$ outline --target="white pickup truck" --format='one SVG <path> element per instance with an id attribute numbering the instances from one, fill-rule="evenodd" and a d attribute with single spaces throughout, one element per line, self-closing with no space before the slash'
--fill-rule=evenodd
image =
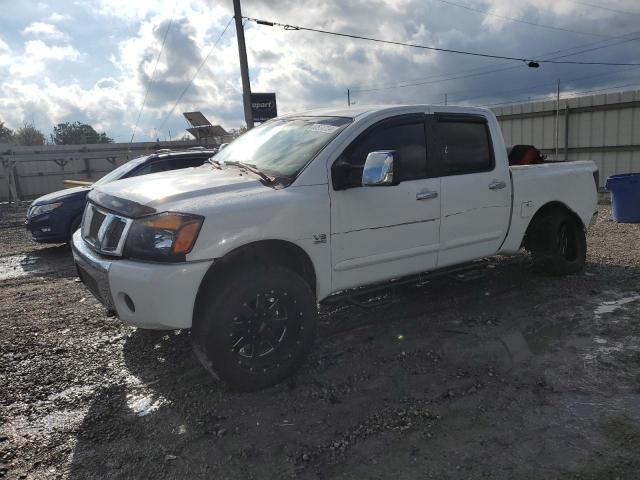
<path id="1" fill-rule="evenodd" d="M 314 339 L 319 301 L 425 272 L 436 272 L 494 254 L 513 254 L 526 247 L 541 270 L 556 275 L 575 273 L 584 266 L 586 250 L 585 230 L 597 213 L 597 170 L 594 163 L 585 161 L 510 167 L 499 125 L 491 111 L 473 108 L 416 105 L 314 111 L 274 119 L 242 135 L 201 167 L 123 180 L 97 187 L 90 193 L 81 228 L 73 238 L 73 250 L 80 277 L 93 294 L 125 322 L 144 329 L 190 329 L 195 351 L 205 367 L 236 390 L 259 389 L 282 380 L 299 366 Z"/>

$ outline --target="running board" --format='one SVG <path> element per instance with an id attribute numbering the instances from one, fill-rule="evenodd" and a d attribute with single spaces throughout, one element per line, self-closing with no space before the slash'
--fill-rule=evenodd
<path id="1" fill-rule="evenodd" d="M 346 301 L 362 308 L 371 308 L 396 302 L 398 298 L 381 298 L 387 295 L 381 292 L 400 286 L 423 283 L 433 278 L 445 275 L 460 281 L 470 281 L 482 277 L 483 273 L 479 271 L 472 275 L 467 276 L 459 274 L 472 271 L 484 266 L 486 260 L 481 260 L 450 267 L 446 267 L 442 269 L 402 277 L 385 282 L 381 282 L 353 289 L 349 289 L 337 292 L 331 295 L 320 302 L 322 304 L 328 304 Z M 378 298 L 370 299 L 374 294 L 379 294 Z M 390 291 L 386 293 L 393 297 L 393 292 Z"/>

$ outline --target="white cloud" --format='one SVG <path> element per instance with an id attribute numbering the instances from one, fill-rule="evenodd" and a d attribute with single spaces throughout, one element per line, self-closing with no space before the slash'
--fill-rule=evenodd
<path id="1" fill-rule="evenodd" d="M 4 52 L 3 51 L 7 52 L 10 50 L 8 44 L 0 38 L 0 52 Z"/>
<path id="2" fill-rule="evenodd" d="M 57 28 L 55 25 L 47 23 L 36 21 L 38 22 L 33 22 L 29 25 L 22 31 L 23 35 L 36 36 L 36 37 L 54 40 L 67 40 L 68 36 Z"/>
<path id="3" fill-rule="evenodd" d="M 67 14 L 62 14 L 54 12 L 48 18 L 49 21 L 54 23 L 65 22 L 71 20 L 71 16 Z"/>
<path id="4" fill-rule="evenodd" d="M 73 47 L 69 45 L 61 46 L 55 46 L 49 45 L 41 40 L 30 40 L 25 43 L 23 55 L 15 57 L 9 66 L 9 72 L 11 76 L 26 78 L 38 75 L 45 71 L 46 65 L 51 62 L 70 61 L 77 61 L 80 57 L 80 53 Z"/>
<path id="5" fill-rule="evenodd" d="M 16 126 L 33 117 L 43 130 L 60 121 L 84 120 L 114 136 L 128 139 L 152 73 L 170 17 L 173 22 L 151 86 L 136 138 L 148 139 L 168 113 L 231 16 L 231 1 L 210 0 L 151 0 L 142 2 L 129 0 L 76 0 L 78 15 L 51 14 L 54 4 L 22 32 L 30 36 L 21 55 L 13 42 L 11 51 L 0 39 L 0 111 L 9 125 Z M 517 86 L 582 75 L 579 70 L 545 65 L 537 71 L 522 69 L 434 84 L 361 93 L 356 89 L 414 79 L 496 65 L 490 61 L 371 43 L 247 23 L 246 32 L 252 91 L 277 91 L 278 109 L 281 114 L 314 107 L 346 104 L 346 88 L 358 103 L 432 102 L 449 92 L 450 101 L 464 100 Z M 289 23 L 413 43 L 510 55 L 530 55 L 588 43 L 598 39 L 540 29 L 465 10 L 433 0 L 320 0 L 306 3 L 302 9 L 296 0 L 243 1 L 244 15 Z M 237 48 L 233 22 L 220 44 L 213 52 L 159 136 L 164 139 L 170 126 L 174 137 L 185 125 L 180 112 L 199 109 L 212 121 L 233 129 L 243 123 Z M 590 9 L 568 0 L 451 0 L 498 14 L 581 30 L 620 35 L 635 28 L 632 20 L 606 10 Z M 61 41 L 67 37 L 52 23 L 63 22 L 74 40 L 81 38 L 87 21 L 114 26 L 108 33 L 111 50 L 104 46 L 106 35 L 82 45 Z M 621 58 L 638 45 L 632 43 L 577 59 Z M 59 74 L 64 62 L 80 62 L 71 71 L 80 78 Z M 635 0 L 619 1 L 614 7 L 633 9 Z"/>
<path id="6" fill-rule="evenodd" d="M 143 20 L 152 14 L 164 13 L 168 16 L 175 4 L 178 8 L 181 8 L 179 4 L 188 2 L 179 2 L 175 3 L 174 0 L 149 0 L 141 1 L 119 0 L 99 0 L 96 4 L 98 11 L 105 15 L 112 16 L 130 21 L 139 21 Z"/>

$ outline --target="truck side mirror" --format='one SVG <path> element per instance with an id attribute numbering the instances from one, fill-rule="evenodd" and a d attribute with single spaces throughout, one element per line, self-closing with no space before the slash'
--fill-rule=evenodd
<path id="1" fill-rule="evenodd" d="M 362 186 L 390 186 L 399 184 L 398 165 L 399 165 L 397 152 L 393 150 L 388 150 L 384 151 L 379 151 L 371 152 L 367 155 L 362 176 Z"/>

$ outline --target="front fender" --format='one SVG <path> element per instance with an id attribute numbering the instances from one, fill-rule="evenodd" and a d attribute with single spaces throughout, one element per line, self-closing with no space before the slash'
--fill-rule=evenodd
<path id="1" fill-rule="evenodd" d="M 214 198 L 211 202 L 200 201 L 199 205 L 208 205 L 194 212 L 204 216 L 205 220 L 193 250 L 187 257 L 187 261 L 201 261 L 218 259 L 239 248 L 249 244 L 266 240 L 279 240 L 292 243 L 306 252 L 314 267 L 316 274 L 317 297 L 321 299 L 327 296 L 331 289 L 330 220 L 330 207 L 327 183 L 321 185 L 293 186 L 279 190 L 273 190 L 260 195 L 243 197 L 217 205 Z"/>

